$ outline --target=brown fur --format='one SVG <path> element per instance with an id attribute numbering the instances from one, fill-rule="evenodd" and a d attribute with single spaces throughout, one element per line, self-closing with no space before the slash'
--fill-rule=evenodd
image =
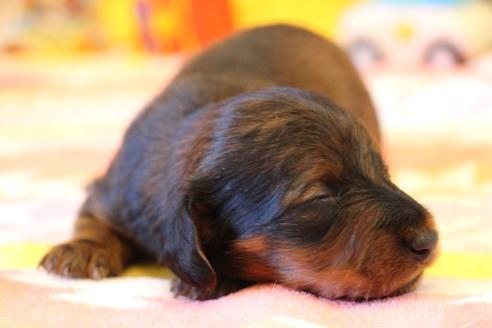
<path id="1" fill-rule="evenodd" d="M 275 282 L 330 298 L 361 300 L 397 295 L 411 289 L 434 257 L 437 235 L 432 217 L 428 211 L 392 183 L 380 154 L 380 134 L 373 105 L 361 81 L 344 52 L 328 41 L 303 29 L 282 25 L 248 29 L 208 49 L 185 66 L 172 82 L 135 120 L 126 133 L 123 144 L 105 175 L 93 183 L 81 211 L 72 240 L 56 247 L 45 256 L 40 265 L 49 271 L 67 276 L 98 278 L 119 274 L 124 267 L 145 255 L 170 268 L 176 275 L 172 289 L 175 294 L 195 299 L 207 299 L 222 296 L 254 283 Z"/>

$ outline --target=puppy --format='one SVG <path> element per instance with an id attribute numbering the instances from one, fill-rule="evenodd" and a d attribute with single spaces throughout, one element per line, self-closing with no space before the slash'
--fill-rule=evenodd
<path id="1" fill-rule="evenodd" d="M 255 283 L 274 282 L 333 299 L 365 300 L 396 295 L 411 290 L 433 258 L 438 238 L 432 217 L 427 210 L 392 183 L 380 154 L 380 134 L 374 109 L 368 94 L 346 55 L 332 43 L 306 30 L 290 26 L 277 25 L 247 30 L 211 47 L 186 65 L 163 92 L 137 117 L 126 132 L 122 146 L 106 173 L 92 184 L 76 224 L 73 239 L 52 249 L 39 264 L 48 271 L 66 276 L 97 279 L 118 275 L 132 261 L 147 255 L 176 274 L 172 287 L 174 294 L 200 300 L 215 298 Z"/>

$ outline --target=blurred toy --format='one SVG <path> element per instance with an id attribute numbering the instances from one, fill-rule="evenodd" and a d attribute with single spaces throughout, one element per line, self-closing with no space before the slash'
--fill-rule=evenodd
<path id="1" fill-rule="evenodd" d="M 80 50 L 95 48 L 99 47 L 100 34 L 95 27 L 92 12 L 94 0 L 30 0 L 4 1 L 0 0 L 0 50 L 15 51 L 39 51 L 62 52 L 75 49 Z"/>
<path id="2" fill-rule="evenodd" d="M 414 69 L 422 67 L 442 69 L 459 66 L 488 49 L 492 47 L 492 3 L 488 1 L 439 0 L 429 1 L 395 0 L 391 1 L 376 1 L 357 5 L 347 10 L 341 20 L 338 37 L 348 50 L 355 63 L 361 68 L 376 67 L 386 67 L 400 69 Z"/>
<path id="3" fill-rule="evenodd" d="M 0 0 L 0 51 L 38 53 L 75 53 L 80 51 L 106 49 L 141 50 L 148 52 L 169 53 L 203 47 L 233 31 L 232 16 L 228 0 L 100 0 Z"/>

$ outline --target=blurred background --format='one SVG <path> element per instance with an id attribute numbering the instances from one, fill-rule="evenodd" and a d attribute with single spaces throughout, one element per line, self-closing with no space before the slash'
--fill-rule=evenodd
<path id="1" fill-rule="evenodd" d="M 414 1 L 232 0 L 0 0 L 0 249 L 14 245 L 16 254 L 36 250 L 38 246 L 56 243 L 67 238 L 77 210 L 83 198 L 85 185 L 105 169 L 117 148 L 124 130 L 136 113 L 161 90 L 188 57 L 212 43 L 236 31 L 254 26 L 281 22 L 300 25 L 335 40 L 347 50 L 360 71 L 375 101 L 381 120 L 385 139 L 384 153 L 396 183 L 426 205 L 435 215 L 442 234 L 443 257 L 457 261 L 437 262 L 437 266 L 453 265 L 449 273 L 471 270 L 483 277 L 492 278 L 492 269 L 479 264 L 484 255 L 492 255 L 492 1 L 445 1 Z"/>

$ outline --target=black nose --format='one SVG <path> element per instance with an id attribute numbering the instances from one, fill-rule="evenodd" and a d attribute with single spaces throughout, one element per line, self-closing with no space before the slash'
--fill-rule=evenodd
<path id="1" fill-rule="evenodd" d="M 419 232 L 416 236 L 412 238 L 408 241 L 407 245 L 411 252 L 418 256 L 419 260 L 423 262 L 428 259 L 433 252 L 437 244 L 438 237 L 436 231 L 426 231 L 424 232 Z"/>

